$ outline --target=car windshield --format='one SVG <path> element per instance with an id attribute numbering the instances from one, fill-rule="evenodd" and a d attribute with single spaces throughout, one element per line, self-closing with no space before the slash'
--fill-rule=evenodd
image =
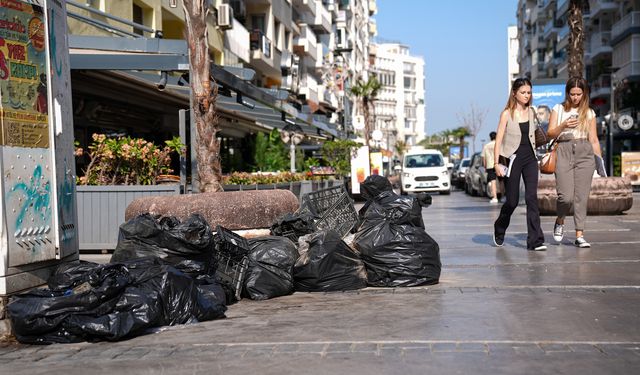
<path id="1" fill-rule="evenodd" d="M 470 160 L 466 159 L 467 160 L 463 160 L 462 163 L 462 167 L 468 167 L 470 162 Z"/>
<path id="2" fill-rule="evenodd" d="M 436 167 L 440 167 L 444 166 L 444 161 L 441 155 L 437 154 L 421 154 L 419 155 L 410 155 L 406 156 L 405 161 L 405 166 L 408 168 L 413 168 Z"/>

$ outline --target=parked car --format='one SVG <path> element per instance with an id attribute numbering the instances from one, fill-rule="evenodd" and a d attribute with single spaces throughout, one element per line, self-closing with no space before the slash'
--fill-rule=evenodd
<path id="1" fill-rule="evenodd" d="M 468 169 L 465 176 L 465 189 L 466 193 L 475 196 L 487 196 L 487 174 L 483 164 L 483 159 L 481 153 L 478 152 L 472 155 Z"/>
<path id="2" fill-rule="evenodd" d="M 401 179 L 401 193 L 438 192 L 441 194 L 449 194 L 451 190 L 451 181 L 449 171 L 445 163 L 442 153 L 434 149 L 425 149 L 421 147 L 415 147 L 408 151 L 404 156 Z"/>
<path id="3" fill-rule="evenodd" d="M 452 184 L 460 189 L 464 189 L 465 185 L 465 178 L 470 162 L 470 158 L 464 158 L 457 166 L 457 167 L 454 171 L 452 178 Z"/>

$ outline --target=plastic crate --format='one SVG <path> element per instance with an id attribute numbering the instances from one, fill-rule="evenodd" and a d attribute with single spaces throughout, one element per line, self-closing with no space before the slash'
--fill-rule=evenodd
<path id="1" fill-rule="evenodd" d="M 348 234 L 353 227 L 358 223 L 358 214 L 344 186 L 344 185 L 321 190 L 305 194 L 302 199 L 301 210 L 305 210 L 316 216 L 316 225 L 319 230 L 334 229 L 343 237 Z"/>
<path id="2" fill-rule="evenodd" d="M 249 251 L 249 243 L 245 238 L 221 226 L 217 226 L 214 238 L 216 249 L 215 255 L 217 259 L 217 267 L 215 275 L 216 280 L 232 289 L 237 300 L 241 300 L 241 294 L 244 281 L 247 271 L 249 263 L 248 255 Z"/>

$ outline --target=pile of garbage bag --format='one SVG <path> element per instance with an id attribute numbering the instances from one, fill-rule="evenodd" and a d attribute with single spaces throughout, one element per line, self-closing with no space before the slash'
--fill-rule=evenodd
<path id="1" fill-rule="evenodd" d="M 85 262 L 60 266 L 48 281 L 48 288 L 38 289 L 13 297 L 6 308 L 16 337 L 21 343 L 43 344 L 88 341 L 114 341 L 141 335 L 156 327 L 205 321 L 224 317 L 226 309 L 223 292 L 218 284 L 202 280 L 198 281 L 157 258 L 148 257 L 125 262 L 101 265 Z"/>
<path id="2" fill-rule="evenodd" d="M 394 194 L 391 184 L 385 177 L 373 175 L 367 178 L 361 186 L 362 195 L 368 200 L 359 213 L 360 223 L 354 237 L 354 246 L 360 253 L 366 268 L 368 285 L 388 287 L 403 287 L 434 284 L 438 283 L 441 270 L 439 247 L 436 241 L 427 234 L 421 214 L 422 207 L 416 198 Z"/>

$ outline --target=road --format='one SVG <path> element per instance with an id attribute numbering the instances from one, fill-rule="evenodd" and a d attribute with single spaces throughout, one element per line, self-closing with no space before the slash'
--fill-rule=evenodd
<path id="1" fill-rule="evenodd" d="M 245 300 L 230 307 L 226 319 L 163 329 L 156 333 L 117 343 L 89 343 L 43 346 L 4 344 L 0 346 L 0 369 L 7 374 L 120 374 L 248 374 L 506 374 L 625 374 L 640 373 L 640 220 L 639 195 L 635 193 L 636 206 L 625 215 L 589 217 L 586 238 L 593 244 L 591 249 L 575 249 L 570 235 L 560 244 L 554 244 L 551 235 L 553 217 L 542 217 L 542 224 L 550 246 L 547 252 L 529 252 L 525 245 L 526 231 L 524 207 L 519 207 L 514 214 L 503 249 L 492 247 L 491 230 L 500 206 L 489 204 L 487 199 L 468 197 L 459 191 L 447 196 L 434 196 L 432 206 L 422 210 L 427 230 L 440 244 L 443 267 L 441 283 L 437 286 L 392 289 L 370 288 L 355 292 L 318 294 L 302 293 L 261 302 Z M 572 233 L 572 221 L 568 220 L 567 232 Z"/>

